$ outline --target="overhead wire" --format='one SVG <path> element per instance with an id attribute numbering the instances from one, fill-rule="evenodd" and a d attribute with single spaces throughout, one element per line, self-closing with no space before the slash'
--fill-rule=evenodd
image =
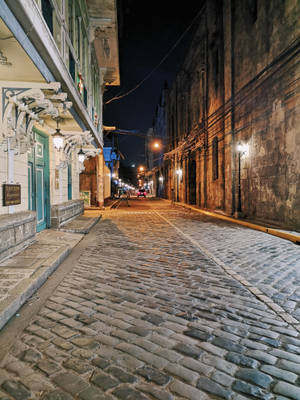
<path id="1" fill-rule="evenodd" d="M 138 84 L 128 91 L 120 95 L 117 95 L 106 101 L 104 104 L 108 104 L 112 102 L 113 101 L 121 99 L 130 94 L 139 88 L 144 82 L 150 78 L 153 74 L 167 58 L 173 51 L 175 49 L 186 34 L 191 28 L 203 9 L 203 7 L 201 7 L 201 8 L 188 26 L 175 43 L 156 66 L 141 80 Z"/>

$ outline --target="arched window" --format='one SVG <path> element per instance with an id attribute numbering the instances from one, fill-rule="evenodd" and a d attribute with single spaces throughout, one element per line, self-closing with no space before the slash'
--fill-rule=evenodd
<path id="1" fill-rule="evenodd" d="M 219 164 L 218 155 L 218 139 L 216 136 L 213 140 L 212 145 L 212 172 L 213 180 L 214 180 L 218 179 L 218 168 Z"/>

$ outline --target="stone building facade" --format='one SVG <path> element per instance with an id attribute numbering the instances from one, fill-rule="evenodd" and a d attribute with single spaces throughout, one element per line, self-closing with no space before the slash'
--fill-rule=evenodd
<path id="1" fill-rule="evenodd" d="M 242 2 L 234 0 L 213 0 L 205 2 L 196 22 L 197 27 L 182 67 L 169 91 L 167 103 L 167 125 L 169 144 L 165 156 L 166 191 L 168 199 L 174 196 L 175 200 L 237 216 L 293 229 L 300 230 L 300 133 L 299 114 L 300 98 L 299 93 L 300 3 L 293 0 L 260 0 L 246 0 Z"/>
<path id="2" fill-rule="evenodd" d="M 150 192 L 157 197 L 165 197 L 165 190 L 167 182 L 164 176 L 164 152 L 166 148 L 168 140 L 167 133 L 166 98 L 168 94 L 168 84 L 165 82 L 157 105 L 155 111 L 153 119 L 153 126 L 148 130 L 145 142 L 145 159 L 147 171 L 146 170 L 146 175 Z M 156 143 L 158 147 L 155 147 Z"/>
<path id="3" fill-rule="evenodd" d="M 105 85 L 119 85 L 118 41 L 117 28 L 117 10 L 115 0 L 0 0 L 0 89 L 1 93 L 0 114 L 0 259 L 7 257 L 34 240 L 36 232 L 51 227 L 57 228 L 83 212 L 83 202 L 80 198 L 79 176 L 84 169 L 84 164 L 77 155 L 81 149 L 87 157 L 97 157 L 99 168 L 97 174 L 103 174 L 102 96 Z M 99 199 L 103 201 L 103 180 L 99 179 Z M 57 132 L 61 139 L 54 138 Z"/>

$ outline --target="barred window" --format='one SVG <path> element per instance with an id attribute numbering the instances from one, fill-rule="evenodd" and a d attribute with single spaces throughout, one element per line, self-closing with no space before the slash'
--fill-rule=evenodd
<path id="1" fill-rule="evenodd" d="M 213 180 L 214 180 L 218 179 L 218 168 L 219 164 L 218 155 L 218 139 L 216 136 L 213 140 L 212 145 L 212 172 Z"/>

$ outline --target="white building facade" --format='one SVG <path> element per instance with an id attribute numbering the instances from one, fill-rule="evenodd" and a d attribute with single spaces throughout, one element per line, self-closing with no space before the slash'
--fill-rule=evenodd
<path id="1" fill-rule="evenodd" d="M 11 255 L 33 240 L 36 232 L 52 227 L 57 228 L 83 212 L 83 202 L 80 198 L 79 177 L 85 163 L 77 156 L 81 150 L 86 157 L 97 157 L 99 166 L 104 165 L 102 122 L 102 96 L 105 85 L 119 85 L 118 37 L 117 32 L 117 10 L 115 0 L 0 0 L 0 89 L 1 93 L 0 116 L 0 260 Z M 98 191 L 99 204 L 104 197 L 104 188 L 102 184 Z"/>

